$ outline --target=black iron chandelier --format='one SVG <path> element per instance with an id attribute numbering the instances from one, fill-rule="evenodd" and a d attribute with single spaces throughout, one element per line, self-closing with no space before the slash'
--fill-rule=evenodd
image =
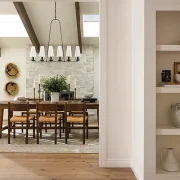
<path id="1" fill-rule="evenodd" d="M 78 46 L 75 47 L 75 56 L 76 60 L 74 61 L 72 61 L 72 50 L 71 46 L 67 46 L 66 51 L 66 55 L 64 52 L 64 46 L 62 32 L 61 23 L 59 19 L 57 18 L 56 11 L 57 7 L 56 6 L 56 1 L 55 4 L 55 14 L 54 19 L 51 20 L 50 25 L 48 41 L 48 45 L 46 53 L 45 52 L 45 48 L 44 46 L 40 46 L 40 51 L 38 56 L 40 57 L 40 61 L 43 62 L 76 62 L 80 60 L 81 55 L 80 51 L 80 47 Z M 60 35 L 61 41 L 61 45 L 57 46 L 57 53 L 58 54 L 54 55 L 54 47 L 50 45 L 51 35 L 52 25 L 54 21 L 58 22 L 59 26 Z M 31 61 L 35 62 L 36 61 L 35 59 L 37 56 L 36 50 L 34 45 L 33 47 L 32 45 L 30 53 Z M 53 58 L 56 57 L 57 57 L 58 60 L 54 61 Z"/>

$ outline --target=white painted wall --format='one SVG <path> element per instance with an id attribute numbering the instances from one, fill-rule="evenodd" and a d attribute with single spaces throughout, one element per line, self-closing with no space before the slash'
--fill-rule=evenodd
<path id="1" fill-rule="evenodd" d="M 10 81 L 13 81 L 17 83 L 19 87 L 19 91 L 17 95 L 18 96 L 25 96 L 26 94 L 26 48 L 1 48 L 0 67 L 0 101 L 6 100 L 10 100 L 14 99 L 14 97 L 7 95 L 4 89 L 5 84 Z M 5 73 L 5 67 L 8 63 L 12 63 L 16 64 L 19 69 L 19 76 L 16 78 L 8 78 Z M 7 111 L 5 111 L 4 118 L 7 119 Z"/>
<path id="2" fill-rule="evenodd" d="M 132 23 L 133 25 L 132 32 L 133 36 L 132 57 L 132 64 L 133 62 L 132 69 L 133 73 L 132 77 L 133 81 L 133 90 L 132 97 L 133 95 L 132 104 L 133 111 L 132 115 L 133 123 L 132 129 L 133 133 L 132 140 L 132 167 L 134 172 L 139 180 L 142 180 L 144 176 L 144 0 L 135 0 L 137 1 L 133 1 L 132 8 L 132 15 L 133 19 Z"/>
<path id="3" fill-rule="evenodd" d="M 155 4 L 154 4 L 156 0 L 135 0 L 132 7 L 133 9 L 133 137 L 132 160 L 132 167 L 138 179 L 139 180 L 154 180 L 158 179 L 156 175 L 156 139 L 156 99 L 156 22 L 155 24 L 156 17 Z M 161 178 L 164 179 L 164 177 Z"/>
<path id="4" fill-rule="evenodd" d="M 132 27 L 131 0 L 109 0 L 105 1 L 102 1 L 101 8 L 102 15 L 101 20 L 101 39 L 100 37 L 101 75 L 100 99 L 101 101 L 100 113 L 101 127 L 107 132 L 103 132 L 100 129 L 101 142 L 104 141 L 107 143 L 102 148 L 100 152 L 102 152 L 105 159 L 106 160 L 101 162 L 101 166 L 112 167 L 125 167 L 131 165 L 131 160 L 132 126 L 132 108 L 131 104 L 132 100 L 132 53 Z M 103 3 L 107 3 L 107 9 L 105 12 Z M 107 125 L 105 128 L 103 123 L 107 123 Z M 107 25 L 107 31 L 104 29 Z M 105 22 L 105 18 L 107 18 L 107 22 Z M 105 68 L 108 71 L 104 72 Z"/>

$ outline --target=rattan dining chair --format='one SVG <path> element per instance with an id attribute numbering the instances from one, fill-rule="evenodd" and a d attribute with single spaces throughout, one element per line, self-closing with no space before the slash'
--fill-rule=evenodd
<path id="1" fill-rule="evenodd" d="M 36 118 L 36 110 L 33 110 L 29 109 L 29 115 L 31 116 L 35 116 L 35 120 Z M 21 116 L 27 116 L 27 112 L 26 111 L 22 111 L 24 112 L 21 112 Z M 43 112 L 39 112 L 39 116 L 44 114 L 43 113 Z M 22 128 L 24 125 L 23 121 L 21 124 Z M 21 131 L 22 131 L 23 134 L 23 127 Z"/>
<path id="2" fill-rule="evenodd" d="M 85 144 L 85 130 L 87 130 L 87 138 L 88 136 L 88 117 L 86 113 L 86 104 L 84 103 L 67 103 L 66 101 L 65 106 L 65 141 L 66 145 L 68 142 L 67 142 L 69 135 L 70 130 L 73 129 L 83 129 L 83 144 Z M 75 112 L 78 114 L 76 115 L 68 115 L 69 112 Z M 74 124 L 74 126 L 71 126 L 71 124 Z M 79 126 L 80 125 L 82 126 Z"/>
<path id="3" fill-rule="evenodd" d="M 53 104 L 46 104 L 36 103 L 36 113 L 37 121 L 36 119 L 37 136 L 37 144 L 39 144 L 39 132 L 40 134 L 40 138 L 42 138 L 42 129 L 54 129 L 55 131 L 54 143 L 57 144 L 57 130 L 60 119 L 61 121 L 61 116 L 57 115 L 57 103 Z M 54 116 L 39 116 L 39 112 L 41 111 L 52 111 L 54 112 Z M 59 124 L 59 134 L 61 138 L 61 127 Z M 51 124 L 51 126 L 47 127 L 48 126 L 43 126 L 46 124 Z"/>
<path id="4" fill-rule="evenodd" d="M 63 108 L 59 110 L 58 108 L 57 115 L 60 115 L 61 117 L 61 121 L 60 120 L 59 125 L 61 126 L 62 123 L 62 128 L 62 129 L 64 133 L 64 123 L 65 125 L 64 120 L 64 109 Z M 45 111 L 45 116 L 54 116 L 55 114 L 55 112 L 53 111 L 47 111 L 46 113 Z M 47 133 L 47 129 L 45 129 L 46 134 Z M 47 124 L 44 125 L 47 127 Z M 51 123 L 50 126 L 51 128 Z M 62 120 L 62 122 L 61 124 L 61 122 Z"/>
<path id="5" fill-rule="evenodd" d="M 13 128 L 13 137 L 15 138 L 16 129 L 26 129 L 26 144 L 28 144 L 28 131 L 29 129 L 33 129 L 33 138 L 35 138 L 35 116 L 29 116 L 29 103 L 22 103 L 24 104 L 16 103 L 12 103 L 8 102 L 8 144 L 10 144 L 10 133 Z M 14 115 L 12 118 L 12 112 L 14 112 L 15 111 L 26 111 L 27 116 L 18 116 Z M 30 123 L 31 119 L 33 121 L 33 125 L 34 126 L 30 127 Z M 27 126 L 18 126 L 22 123 L 26 125 Z"/>

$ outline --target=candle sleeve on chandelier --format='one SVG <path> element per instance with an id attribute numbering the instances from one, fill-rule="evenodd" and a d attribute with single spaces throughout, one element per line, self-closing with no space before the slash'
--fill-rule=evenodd
<path id="1" fill-rule="evenodd" d="M 75 57 L 81 57 L 80 48 L 79 46 L 76 46 L 75 51 Z"/>
<path id="2" fill-rule="evenodd" d="M 63 57 L 63 53 L 62 46 L 58 46 L 57 49 L 57 57 Z"/>
<path id="3" fill-rule="evenodd" d="M 31 49 L 30 53 L 30 57 L 36 57 L 36 53 L 35 46 L 32 46 Z"/>
<path id="4" fill-rule="evenodd" d="M 48 57 L 54 57 L 54 53 L 53 46 L 49 46 L 48 51 Z"/>
<path id="5" fill-rule="evenodd" d="M 67 46 L 66 55 L 66 57 L 72 57 L 72 53 L 71 46 Z"/>
<path id="6" fill-rule="evenodd" d="M 39 58 L 40 57 L 45 57 L 45 50 L 44 46 L 40 46 Z"/>

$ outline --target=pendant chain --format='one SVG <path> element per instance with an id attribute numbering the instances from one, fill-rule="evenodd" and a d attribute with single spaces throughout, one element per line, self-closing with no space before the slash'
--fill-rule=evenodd
<path id="1" fill-rule="evenodd" d="M 55 3 L 55 20 L 56 18 L 56 1 Z"/>

